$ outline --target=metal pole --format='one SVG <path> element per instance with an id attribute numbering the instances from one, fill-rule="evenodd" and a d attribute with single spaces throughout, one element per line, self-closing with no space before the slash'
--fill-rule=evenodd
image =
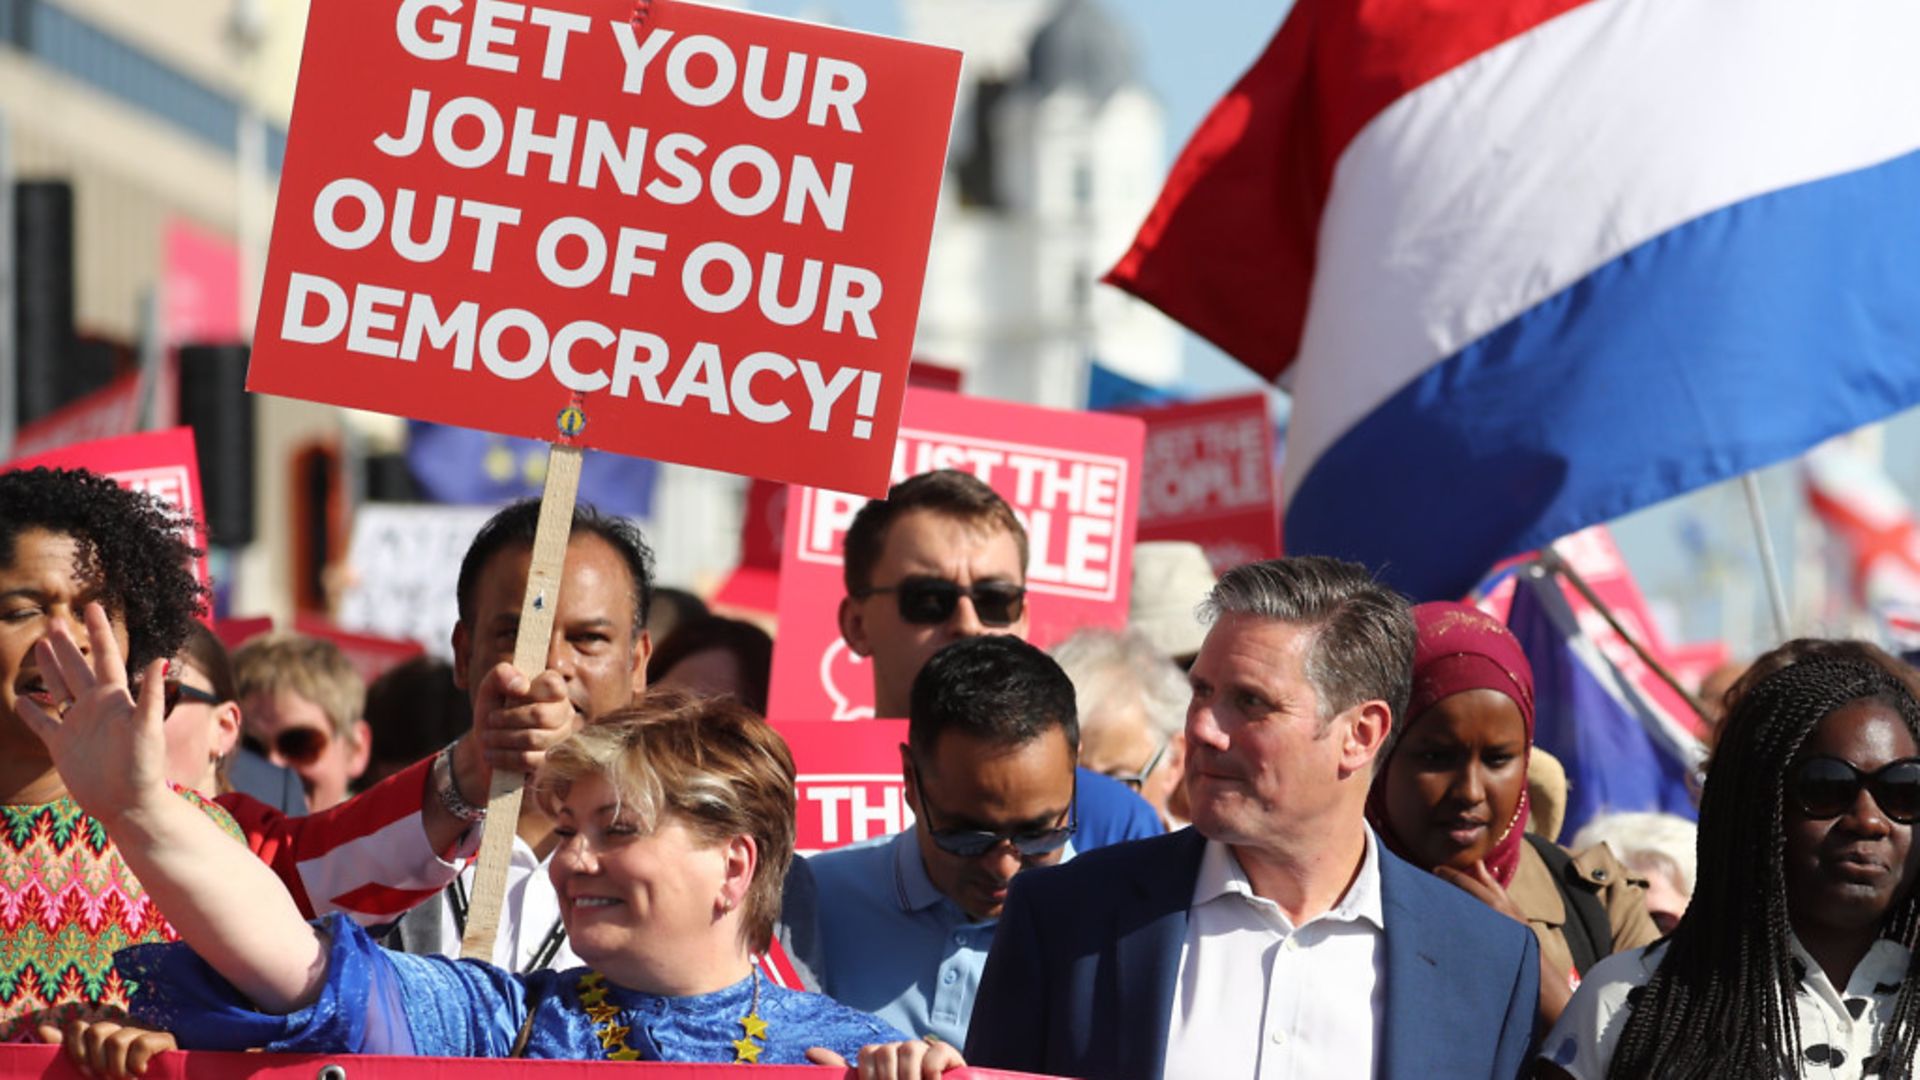
<path id="1" fill-rule="evenodd" d="M 1790 616 L 1784 587 L 1780 577 L 1776 555 L 1766 520 L 1763 500 L 1756 473 L 1748 471 L 1741 479 L 1755 535 L 1778 643 L 1789 639 Z"/>
<path id="2" fill-rule="evenodd" d="M 1553 545 L 1549 544 L 1540 549 L 1539 563 L 1549 572 L 1558 575 L 1571 584 L 1653 673 L 1664 682 L 1700 717 L 1705 721 L 1706 713 L 1697 697 L 1681 683 L 1673 673 L 1624 627 L 1610 608 Z"/>
<path id="3" fill-rule="evenodd" d="M 17 286 L 15 259 L 15 182 L 11 152 L 11 134 L 7 116 L 0 111 L 0 462 L 10 458 L 17 434 L 19 403 L 16 294 Z"/>
<path id="4" fill-rule="evenodd" d="M 141 335 L 139 345 L 139 385 L 135 427 L 137 431 L 152 431 L 158 429 L 161 384 L 167 345 L 164 323 L 164 281 L 145 291 L 141 306 Z"/>

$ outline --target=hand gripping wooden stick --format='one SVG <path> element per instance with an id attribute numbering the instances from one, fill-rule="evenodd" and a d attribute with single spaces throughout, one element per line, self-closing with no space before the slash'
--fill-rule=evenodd
<path id="1" fill-rule="evenodd" d="M 515 645 L 514 666 L 531 681 L 545 669 L 579 482 L 582 450 L 576 446 L 551 445 L 531 561 Z M 526 777 L 519 773 L 494 771 L 491 782 L 487 817 L 461 951 L 461 957 L 491 961 L 506 887 L 506 881 Z"/>

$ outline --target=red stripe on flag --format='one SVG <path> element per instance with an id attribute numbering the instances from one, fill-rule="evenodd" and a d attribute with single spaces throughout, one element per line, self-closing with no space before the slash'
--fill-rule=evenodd
<path id="1" fill-rule="evenodd" d="M 1336 165 L 1353 138 L 1382 111 L 1412 89 L 1588 0 L 1298 0 L 1268 48 L 1193 134 L 1130 249 L 1103 279 L 1149 302 L 1268 379 L 1278 377 L 1297 354 L 1308 306 L 1320 220 Z"/>
<path id="2" fill-rule="evenodd" d="M 349 913 L 365 913 L 381 917 L 397 917 L 440 892 L 438 888 L 422 890 L 405 890 L 369 883 L 344 892 L 331 899 L 335 907 Z"/>
<path id="3" fill-rule="evenodd" d="M 768 950 L 757 958 L 763 974 L 776 985 L 786 989 L 801 990 L 806 989 L 796 968 L 779 941 L 775 939 L 770 941 Z"/>

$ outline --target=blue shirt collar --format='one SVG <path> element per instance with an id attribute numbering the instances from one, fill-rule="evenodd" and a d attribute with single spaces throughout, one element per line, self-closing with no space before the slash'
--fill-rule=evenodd
<path id="1" fill-rule="evenodd" d="M 910 827 L 896 834 L 892 841 L 896 895 L 902 910 L 908 912 L 925 910 L 947 899 L 927 875 L 917 840 L 917 827 Z"/>

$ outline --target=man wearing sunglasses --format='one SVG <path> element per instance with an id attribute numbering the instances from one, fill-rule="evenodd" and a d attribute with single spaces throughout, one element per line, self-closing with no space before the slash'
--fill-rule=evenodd
<path id="1" fill-rule="evenodd" d="M 979 636 L 1006 635 L 1025 639 L 1029 627 L 1026 581 L 1029 538 L 1010 505 L 988 485 L 969 473 L 948 469 L 919 474 L 894 486 L 884 500 L 869 501 L 850 525 L 844 542 L 843 571 L 846 593 L 838 611 L 842 636 L 853 653 L 871 660 L 876 717 L 907 717 L 911 687 L 930 656 L 955 642 Z M 1084 850 L 1159 834 L 1163 825 L 1153 808 L 1122 784 L 1085 768 L 1078 770 L 1076 848 Z"/>
<path id="2" fill-rule="evenodd" d="M 793 946 L 820 981 L 822 992 L 911 1032 L 963 1044 L 982 967 L 1012 879 L 1027 868 L 1055 863 L 1071 855 L 1078 821 L 1074 805 L 1078 732 L 1072 683 L 1045 653 L 1009 635 L 969 638 L 944 648 L 925 664 L 911 687 L 908 743 L 901 750 L 907 797 L 917 819 L 912 828 L 882 839 L 819 854 L 806 861 L 815 889 L 808 934 L 796 935 Z"/>

